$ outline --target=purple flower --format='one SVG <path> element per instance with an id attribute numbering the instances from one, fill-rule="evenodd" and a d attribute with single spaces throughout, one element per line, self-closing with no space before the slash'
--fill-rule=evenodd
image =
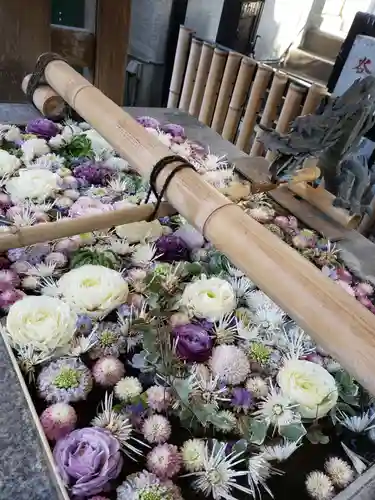
<path id="1" fill-rule="evenodd" d="M 80 498 L 85 498 L 102 492 L 108 488 L 110 482 L 118 477 L 122 468 L 123 460 L 121 455 L 119 442 L 106 430 L 94 427 L 74 430 L 67 436 L 57 442 L 53 452 L 54 459 L 61 477 L 74 496 Z"/>
<path id="2" fill-rule="evenodd" d="M 88 197 L 83 196 L 78 199 L 70 208 L 69 213 L 70 217 L 74 218 L 86 215 L 94 215 L 105 212 L 113 210 L 112 205 L 104 204 L 100 200 Z"/>
<path id="3" fill-rule="evenodd" d="M 239 410 L 245 410 L 249 409 L 252 405 L 253 403 L 253 399 L 251 393 L 247 390 L 243 388 L 234 388 L 232 391 L 232 397 L 231 402 L 232 406 Z"/>
<path id="4" fill-rule="evenodd" d="M 194 318 L 192 322 L 197 325 L 198 325 L 208 332 L 212 331 L 213 327 L 214 327 L 214 323 L 206 319 L 202 318 Z"/>
<path id="5" fill-rule="evenodd" d="M 88 316 L 82 315 L 78 315 L 76 326 L 77 331 L 82 334 L 85 335 L 89 334 L 91 332 L 93 324 L 92 325 L 92 320 Z"/>
<path id="6" fill-rule="evenodd" d="M 162 128 L 162 129 L 164 132 L 169 134 L 173 136 L 171 137 L 185 137 L 185 131 L 183 127 L 181 125 L 175 124 L 169 123 L 171 124 L 165 124 Z"/>
<path id="7" fill-rule="evenodd" d="M 196 362 L 201 363 L 207 361 L 211 355 L 213 344 L 212 339 L 207 331 L 200 325 L 190 323 L 185 325 L 180 325 L 172 330 L 172 336 L 174 340 L 176 352 L 179 358 L 191 362 Z"/>
<path id="8" fill-rule="evenodd" d="M 189 260 L 189 250 L 185 242 L 180 238 L 176 236 L 172 235 L 166 235 L 160 237 L 156 242 L 157 253 L 161 255 L 158 260 L 163 262 L 184 261 Z"/>
<path id="9" fill-rule="evenodd" d="M 36 135 L 41 138 L 43 138 L 47 140 L 57 135 L 59 131 L 58 127 L 55 123 L 48 119 L 44 118 L 39 118 L 29 122 L 26 128 L 27 133 Z"/>
<path id="10" fill-rule="evenodd" d="M 82 164 L 74 168 L 73 174 L 76 178 L 81 179 L 87 182 L 91 185 L 100 186 L 104 185 L 113 174 L 113 171 L 108 167 L 99 162 L 93 163 L 89 161 Z"/>
<path id="11" fill-rule="evenodd" d="M 147 116 L 136 117 L 136 121 L 144 127 L 147 128 L 152 128 L 156 129 L 160 127 L 160 122 L 157 120 L 151 117 Z"/>

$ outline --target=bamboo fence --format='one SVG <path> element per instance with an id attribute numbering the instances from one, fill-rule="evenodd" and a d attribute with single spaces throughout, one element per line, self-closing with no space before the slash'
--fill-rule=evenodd
<path id="1" fill-rule="evenodd" d="M 166 191 L 166 197 L 176 210 L 198 229 L 217 249 L 221 251 L 299 324 L 309 334 L 333 356 L 361 383 L 371 392 L 375 394 L 375 380 L 373 376 L 375 368 L 375 317 L 352 297 L 321 273 L 318 269 L 269 231 L 250 217 L 239 207 L 232 203 L 191 169 L 184 169 L 177 172 Z M 63 61 L 53 61 L 46 67 L 45 74 L 47 83 L 110 143 L 119 154 L 128 161 L 142 176 L 149 178 L 154 165 L 170 153 L 166 147 L 115 104 Z M 178 162 L 166 167 L 159 175 L 156 184 L 159 192 Z"/>

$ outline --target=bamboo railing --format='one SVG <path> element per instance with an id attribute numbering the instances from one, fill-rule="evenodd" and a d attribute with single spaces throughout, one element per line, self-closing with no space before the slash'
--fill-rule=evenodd
<path id="1" fill-rule="evenodd" d="M 336 359 L 361 383 L 371 392 L 375 394 L 375 380 L 373 376 L 375 368 L 375 317 L 357 301 L 325 276 L 314 266 L 286 244 L 250 217 L 238 206 L 232 203 L 191 169 L 184 169 L 177 172 L 166 191 L 167 200 L 218 249 L 222 252 L 280 306 L 309 334 Z M 137 123 L 125 112 L 65 63 L 61 61 L 50 62 L 45 71 L 46 82 L 60 95 L 89 123 L 144 177 L 149 178 L 154 165 L 170 153 L 164 145 Z M 157 178 L 156 187 L 159 192 L 174 168 L 181 164 L 177 162 L 166 167 Z"/>

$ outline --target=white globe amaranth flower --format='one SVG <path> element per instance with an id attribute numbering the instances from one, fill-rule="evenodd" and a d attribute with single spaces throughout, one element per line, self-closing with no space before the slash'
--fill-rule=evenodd
<path id="1" fill-rule="evenodd" d="M 329 477 L 325 474 L 319 471 L 312 471 L 307 477 L 305 483 L 306 489 L 309 495 L 315 500 L 331 500 L 334 495 L 334 488 L 332 482 Z"/>
<path id="2" fill-rule="evenodd" d="M 94 152 L 95 153 L 99 155 L 106 151 L 112 151 L 113 149 L 111 145 L 95 130 L 91 129 L 83 132 L 86 136 L 91 142 L 92 148 Z"/>
<path id="3" fill-rule="evenodd" d="M 218 378 L 221 382 L 233 385 L 238 385 L 245 381 L 250 372 L 250 363 L 244 351 L 233 345 L 219 345 L 213 349 L 210 364 L 213 376 Z"/>
<path id="4" fill-rule="evenodd" d="M 17 302 L 10 307 L 6 322 L 6 328 L 13 344 L 22 347 L 30 345 L 36 349 L 45 352 L 53 351 L 54 349 L 66 347 L 71 341 L 74 335 L 76 327 L 77 316 L 68 304 L 57 298 L 46 296 L 28 296 Z"/>
<path id="5" fill-rule="evenodd" d="M 194 472 L 198 471 L 203 470 L 204 465 L 205 443 L 202 439 L 190 439 L 183 444 L 181 451 L 182 459 L 184 468 L 189 472 Z"/>
<path id="6" fill-rule="evenodd" d="M 124 402 L 129 402 L 133 399 L 137 397 L 141 394 L 143 389 L 141 384 L 136 377 L 125 377 L 120 380 L 115 386 L 114 391 L 117 398 Z"/>
<path id="7" fill-rule="evenodd" d="M 128 294 L 128 285 L 120 273 L 114 270 L 98 265 L 94 265 L 88 264 L 72 270 L 61 277 L 57 284 L 57 293 L 61 295 L 66 302 L 78 313 L 87 315 L 92 318 L 99 318 L 104 317 L 117 307 L 126 301 Z"/>
<path id="8" fill-rule="evenodd" d="M 59 188 L 60 177 L 56 174 L 46 169 L 32 169 L 28 170 L 21 170 L 18 177 L 11 178 L 6 184 L 6 189 L 13 201 L 23 201 L 29 199 L 40 201 L 44 201 L 46 198 L 53 197 L 56 192 Z"/>
<path id="9" fill-rule="evenodd" d="M 135 243 L 146 240 L 155 240 L 163 235 L 163 227 L 157 219 L 151 222 L 143 221 L 126 224 L 116 227 L 116 234 L 121 238 L 125 238 L 130 244 Z"/>
<path id="10" fill-rule="evenodd" d="M 181 305 L 188 308 L 195 316 L 211 320 L 212 321 L 218 321 L 223 315 L 231 313 L 236 308 L 236 295 L 231 285 L 226 281 L 216 277 L 208 278 L 203 275 L 200 279 L 187 285 L 184 290 L 181 299 Z"/>
<path id="11" fill-rule="evenodd" d="M 284 365 L 279 372 L 277 377 L 278 383 L 283 393 L 287 396 L 296 404 L 298 404 L 298 411 L 303 418 L 313 419 L 322 418 L 336 405 L 338 397 L 338 390 L 335 380 L 329 372 L 321 366 L 315 363 L 308 361 L 295 359 L 291 359 L 286 361 Z"/>
<path id="12" fill-rule="evenodd" d="M 43 155 L 49 153 L 50 149 L 45 139 L 37 138 L 34 138 L 27 140 L 23 143 L 21 147 L 23 154 L 23 158 L 26 163 L 32 161 L 35 157 Z"/>
<path id="13" fill-rule="evenodd" d="M 13 174 L 21 165 L 21 161 L 14 155 L 13 155 L 2 149 L 0 149 L 0 177 L 1 177 Z"/>

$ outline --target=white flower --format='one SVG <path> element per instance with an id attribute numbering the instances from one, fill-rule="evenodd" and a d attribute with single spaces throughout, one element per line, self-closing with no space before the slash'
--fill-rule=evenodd
<path id="1" fill-rule="evenodd" d="M 305 483 L 306 489 L 308 493 L 313 499 L 318 500 L 331 500 L 334 495 L 334 490 L 333 485 L 329 477 L 323 473 L 319 471 L 312 471 L 307 477 Z"/>
<path id="2" fill-rule="evenodd" d="M 271 386 L 267 396 L 263 397 L 263 401 L 259 404 L 259 408 L 253 415 L 262 419 L 265 419 L 269 424 L 273 424 L 275 427 L 279 427 L 300 422 L 300 418 L 299 415 L 295 414 L 293 410 L 295 407 L 292 403 L 289 398 L 272 386 Z"/>
<path id="3" fill-rule="evenodd" d="M 124 402 L 129 402 L 141 394 L 143 389 L 141 384 L 136 377 L 125 377 L 120 380 L 115 386 L 114 391 L 117 398 Z"/>
<path id="4" fill-rule="evenodd" d="M 184 158 L 189 160 L 192 154 L 192 149 L 189 143 L 187 141 L 180 144 L 176 143 L 172 144 L 170 149 L 176 154 L 183 157 Z"/>
<path id="5" fill-rule="evenodd" d="M 23 158 L 26 163 L 33 161 L 34 157 L 43 155 L 49 153 L 50 149 L 45 139 L 34 138 L 28 140 L 23 143 L 21 147 L 23 154 Z"/>
<path id="6" fill-rule="evenodd" d="M 353 466 L 358 475 L 360 475 L 367 469 L 367 465 L 364 461 L 365 459 L 360 457 L 360 456 L 348 448 L 345 444 L 345 443 L 341 442 L 341 446 L 342 446 L 345 452 L 352 463 Z M 369 463 L 366 460 L 367 464 Z"/>
<path id="7" fill-rule="evenodd" d="M 326 461 L 325 465 L 325 469 L 327 473 L 330 477 L 334 485 L 340 488 L 345 488 L 348 484 L 352 482 L 354 478 L 354 471 L 347 462 L 338 457 L 332 457 Z"/>
<path id="8" fill-rule="evenodd" d="M 259 399 L 264 398 L 267 396 L 268 392 L 268 386 L 266 381 L 259 376 L 253 376 L 255 377 L 250 377 L 246 382 L 246 388 L 255 398 Z"/>
<path id="9" fill-rule="evenodd" d="M 14 155 L 9 154 L 8 152 L 2 149 L 0 149 L 0 177 L 7 176 L 13 174 L 21 165 L 21 161 Z"/>
<path id="10" fill-rule="evenodd" d="M 125 238 L 130 244 L 140 242 L 145 240 L 156 239 L 162 236 L 163 232 L 163 228 L 158 220 L 150 222 L 143 221 L 126 224 L 116 227 L 116 234 L 121 238 Z"/>
<path id="11" fill-rule="evenodd" d="M 260 307 L 256 309 L 252 318 L 254 322 L 264 328 L 269 328 L 274 329 L 279 327 L 283 322 L 285 318 L 285 314 L 283 310 L 277 306 L 270 306 L 266 305 Z"/>
<path id="12" fill-rule="evenodd" d="M 151 444 L 161 444 L 166 442 L 170 438 L 171 432 L 171 426 L 167 418 L 161 415 L 150 415 L 144 422 L 142 428 L 142 433 L 146 441 Z"/>
<path id="13" fill-rule="evenodd" d="M 7 132 L 5 132 L 4 137 L 6 141 L 11 142 L 16 142 L 21 140 L 22 139 L 21 132 L 19 128 L 15 126 L 10 126 Z"/>
<path id="14" fill-rule="evenodd" d="M 184 443 L 181 449 L 181 453 L 184 467 L 187 471 L 192 472 L 196 472 L 202 470 L 204 466 L 204 462 L 205 444 L 203 440 L 199 439 L 191 439 Z"/>
<path id="15" fill-rule="evenodd" d="M 114 170 L 121 171 L 119 172 L 124 172 L 129 171 L 130 167 L 128 162 L 122 158 L 118 157 L 112 157 L 107 159 L 104 163 L 104 165 Z"/>
<path id="16" fill-rule="evenodd" d="M 172 144 L 172 136 L 160 130 L 158 130 L 157 133 L 157 137 L 161 143 L 162 142 L 166 147 L 170 148 Z"/>
<path id="17" fill-rule="evenodd" d="M 283 443 L 272 446 L 262 446 L 261 453 L 264 459 L 268 461 L 273 461 L 282 462 L 286 460 L 301 446 L 301 442 L 291 442 L 286 440 Z"/>
<path id="18" fill-rule="evenodd" d="M 156 257 L 157 250 L 155 244 L 146 243 L 144 244 L 140 244 L 135 247 L 131 257 L 132 264 L 137 267 L 147 267 Z"/>
<path id="19" fill-rule="evenodd" d="M 44 169 L 33 169 L 29 170 L 21 170 L 18 177 L 14 177 L 6 183 L 6 189 L 13 201 L 23 201 L 27 199 L 32 199 L 42 201 L 47 198 L 52 197 L 59 188 L 59 183 L 60 177 L 56 174 Z"/>
<path id="20" fill-rule="evenodd" d="M 372 414 L 368 411 L 359 416 L 349 416 L 341 412 L 342 418 L 338 418 L 339 423 L 354 433 L 362 433 L 367 432 L 375 428 L 375 414 L 370 415 Z"/>
<path id="21" fill-rule="evenodd" d="M 232 385 L 237 385 L 243 382 L 247 377 L 250 372 L 250 364 L 244 351 L 237 347 L 232 345 L 219 345 L 213 349 L 210 365 L 213 375 L 223 382 Z"/>
<path id="22" fill-rule="evenodd" d="M 222 168 L 205 172 L 202 176 L 204 180 L 218 189 L 226 187 L 233 177 L 233 168 L 222 167 Z"/>
<path id="23" fill-rule="evenodd" d="M 90 130 L 84 132 L 84 134 L 91 142 L 92 148 L 94 152 L 94 153 L 99 155 L 104 153 L 108 151 L 112 151 L 113 149 L 111 145 L 95 130 L 94 129 L 90 129 Z"/>
<path id="24" fill-rule="evenodd" d="M 330 373 L 318 364 L 303 360 L 291 359 L 286 361 L 284 365 L 278 373 L 278 383 L 283 393 L 291 399 L 294 403 L 298 404 L 298 410 L 303 418 L 314 419 L 322 418 L 335 406 L 338 398 L 338 391 L 335 380 Z"/>
<path id="25" fill-rule="evenodd" d="M 57 284 L 58 292 L 71 307 L 78 312 L 94 318 L 99 318 L 105 316 L 114 309 L 126 301 L 128 294 L 128 285 L 120 273 L 114 270 L 101 266 L 88 264 L 72 270 L 61 277 Z"/>
<path id="26" fill-rule="evenodd" d="M 257 498 L 258 494 L 261 496 L 259 486 L 260 485 L 264 488 L 271 498 L 273 498 L 272 492 L 268 487 L 266 483 L 267 479 L 273 474 L 283 474 L 270 466 L 261 453 L 257 455 L 254 455 L 249 458 L 248 467 L 248 481 L 251 492 L 253 498 Z"/>
<path id="27" fill-rule="evenodd" d="M 52 137 L 49 141 L 49 146 L 53 149 L 58 149 L 65 145 L 66 143 L 66 141 L 62 134 L 57 134 L 56 136 Z"/>
<path id="28" fill-rule="evenodd" d="M 216 277 L 208 278 L 203 275 L 200 279 L 187 285 L 184 290 L 181 299 L 181 305 L 187 307 L 194 315 L 214 321 L 219 320 L 225 314 L 231 313 L 236 308 L 236 298 L 235 293 L 231 285 L 226 281 Z"/>
<path id="29" fill-rule="evenodd" d="M 220 157 L 216 155 L 212 154 L 208 154 L 201 162 L 201 164 L 205 171 L 212 171 L 228 167 L 228 163 L 225 156 Z"/>
<path id="30" fill-rule="evenodd" d="M 43 155 L 38 158 L 34 161 L 32 163 L 28 164 L 28 168 L 37 169 L 44 169 L 51 170 L 54 168 L 60 168 L 64 166 L 65 160 L 64 158 L 60 156 L 53 153 L 49 153 L 44 155 Z"/>
<path id="31" fill-rule="evenodd" d="M 6 327 L 13 344 L 23 347 L 29 345 L 43 352 L 52 351 L 57 348 L 66 347 L 72 340 L 76 327 L 77 316 L 66 303 L 56 298 L 44 296 L 28 296 L 17 302 L 11 306 L 7 318 Z"/>

